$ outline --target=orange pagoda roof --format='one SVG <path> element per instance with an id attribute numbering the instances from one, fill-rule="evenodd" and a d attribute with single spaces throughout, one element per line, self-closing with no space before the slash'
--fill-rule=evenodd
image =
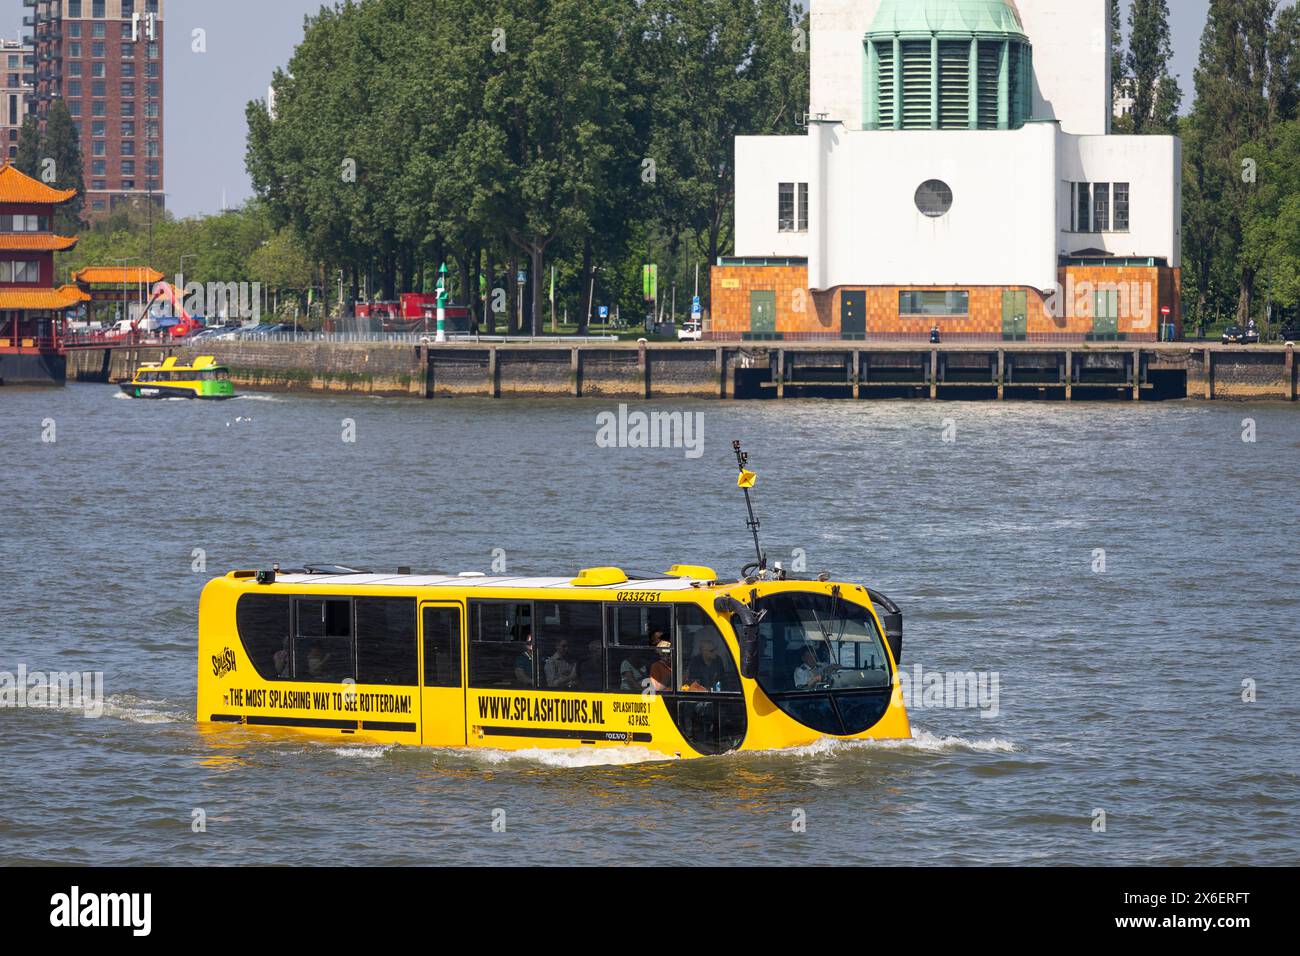
<path id="1" fill-rule="evenodd" d="M 18 234 L 0 234 L 0 251 L 31 251 L 35 252 L 54 251 L 67 251 L 73 248 L 79 241 L 77 237 L 64 237 L 47 234 Z"/>
<path id="2" fill-rule="evenodd" d="M 13 203 L 59 205 L 72 200 L 77 194 L 75 189 L 65 190 L 55 189 L 28 176 L 6 161 L 0 167 L 0 203 Z"/>
<path id="3" fill-rule="evenodd" d="M 66 285 L 56 289 L 28 289 L 8 288 L 0 289 L 0 310 L 59 310 L 71 308 L 89 300 L 89 296 L 74 285 Z"/>
<path id="4" fill-rule="evenodd" d="M 72 274 L 73 281 L 81 285 L 114 285 L 146 283 L 151 285 L 164 279 L 164 274 L 147 267 L 92 267 L 83 268 Z"/>

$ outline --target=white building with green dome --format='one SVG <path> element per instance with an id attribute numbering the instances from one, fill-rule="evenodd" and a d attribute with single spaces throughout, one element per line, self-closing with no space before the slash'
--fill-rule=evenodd
<path id="1" fill-rule="evenodd" d="M 736 140 L 735 253 L 714 266 L 710 323 L 714 338 L 917 338 L 936 326 L 948 340 L 1156 339 L 1165 323 L 1179 324 L 1181 149 L 1176 137 L 1111 135 L 1110 28 L 1107 0 L 815 0 L 811 14 L 809 112 L 806 135 L 741 137 Z"/>

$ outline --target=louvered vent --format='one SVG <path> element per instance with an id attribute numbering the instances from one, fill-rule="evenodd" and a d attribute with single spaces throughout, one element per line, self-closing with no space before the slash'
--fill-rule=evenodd
<path id="1" fill-rule="evenodd" d="M 970 103 L 969 73 L 970 43 L 941 43 L 939 49 L 940 89 L 939 128 L 944 129 L 962 129 L 969 127 Z"/>
<path id="2" fill-rule="evenodd" d="M 998 108 L 1000 64 L 1003 47 L 1001 42 L 980 41 L 979 48 L 978 76 L 977 80 L 979 104 L 979 121 L 978 125 L 980 129 L 994 129 L 998 127 L 999 112 Z"/>
<path id="3" fill-rule="evenodd" d="M 932 106 L 931 99 L 933 74 L 932 70 L 931 43 L 908 41 L 901 44 L 903 82 L 902 99 L 902 129 L 926 129 L 932 127 Z"/>
<path id="4" fill-rule="evenodd" d="M 879 42 L 875 44 L 878 63 L 877 77 L 879 124 L 880 128 L 893 128 L 895 121 L 896 92 L 894 86 L 895 66 L 892 42 Z"/>

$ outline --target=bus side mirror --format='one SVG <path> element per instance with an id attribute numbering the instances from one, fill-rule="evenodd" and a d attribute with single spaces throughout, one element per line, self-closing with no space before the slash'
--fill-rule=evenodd
<path id="1" fill-rule="evenodd" d="M 902 632 L 903 621 L 901 613 L 887 613 L 881 618 L 884 626 L 886 639 L 888 643 L 896 665 L 901 666 Z"/>
<path id="2" fill-rule="evenodd" d="M 740 648 L 741 652 L 740 671 L 742 676 L 749 679 L 755 679 L 758 674 L 761 655 L 761 640 L 758 623 L 743 625 L 740 630 Z"/>
<path id="3" fill-rule="evenodd" d="M 901 666 L 903 616 L 900 608 L 891 599 L 877 591 L 868 588 L 867 593 L 873 604 L 880 606 L 884 612 L 880 619 L 885 631 L 885 636 L 888 643 L 896 665 Z"/>
<path id="4" fill-rule="evenodd" d="M 739 627 L 735 627 L 740 647 L 740 672 L 742 677 L 753 679 L 758 675 L 761 657 L 761 637 L 759 625 L 766 614 L 766 610 L 755 613 L 751 607 L 729 596 L 721 596 L 715 600 L 715 610 L 721 613 L 733 613 L 739 620 Z"/>

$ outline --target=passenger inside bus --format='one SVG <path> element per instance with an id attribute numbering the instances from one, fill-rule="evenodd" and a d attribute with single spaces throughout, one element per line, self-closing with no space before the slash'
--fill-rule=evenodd
<path id="1" fill-rule="evenodd" d="M 695 652 L 688 660 L 683 677 L 683 690 L 690 692 L 707 692 L 729 690 L 728 671 L 718 651 L 717 640 L 713 635 L 705 634 L 697 639 Z"/>
<path id="2" fill-rule="evenodd" d="M 280 650 L 276 651 L 273 656 L 273 664 L 276 676 L 280 678 L 289 678 L 291 675 L 291 660 L 290 639 L 287 633 L 283 639 L 283 644 Z"/>
<path id="3" fill-rule="evenodd" d="M 603 641 L 597 638 L 590 641 L 587 648 L 587 657 L 576 664 L 576 688 L 580 690 L 597 692 L 603 690 L 604 686 L 603 662 Z"/>
<path id="4" fill-rule="evenodd" d="M 555 653 L 544 662 L 544 670 L 547 688 L 573 689 L 577 679 L 577 665 L 568 659 L 568 641 L 562 638 L 556 644 Z"/>
<path id="5" fill-rule="evenodd" d="M 514 677 L 519 686 L 531 687 L 533 683 L 533 649 L 532 632 L 530 628 L 525 630 L 523 639 L 524 643 L 524 649 L 516 658 L 514 664 Z"/>
<path id="6" fill-rule="evenodd" d="M 672 645 L 668 640 L 662 639 L 653 645 L 659 653 L 659 658 L 651 664 L 648 680 L 648 687 L 652 688 L 655 693 L 661 693 L 669 690 L 673 687 L 672 658 Z"/>

